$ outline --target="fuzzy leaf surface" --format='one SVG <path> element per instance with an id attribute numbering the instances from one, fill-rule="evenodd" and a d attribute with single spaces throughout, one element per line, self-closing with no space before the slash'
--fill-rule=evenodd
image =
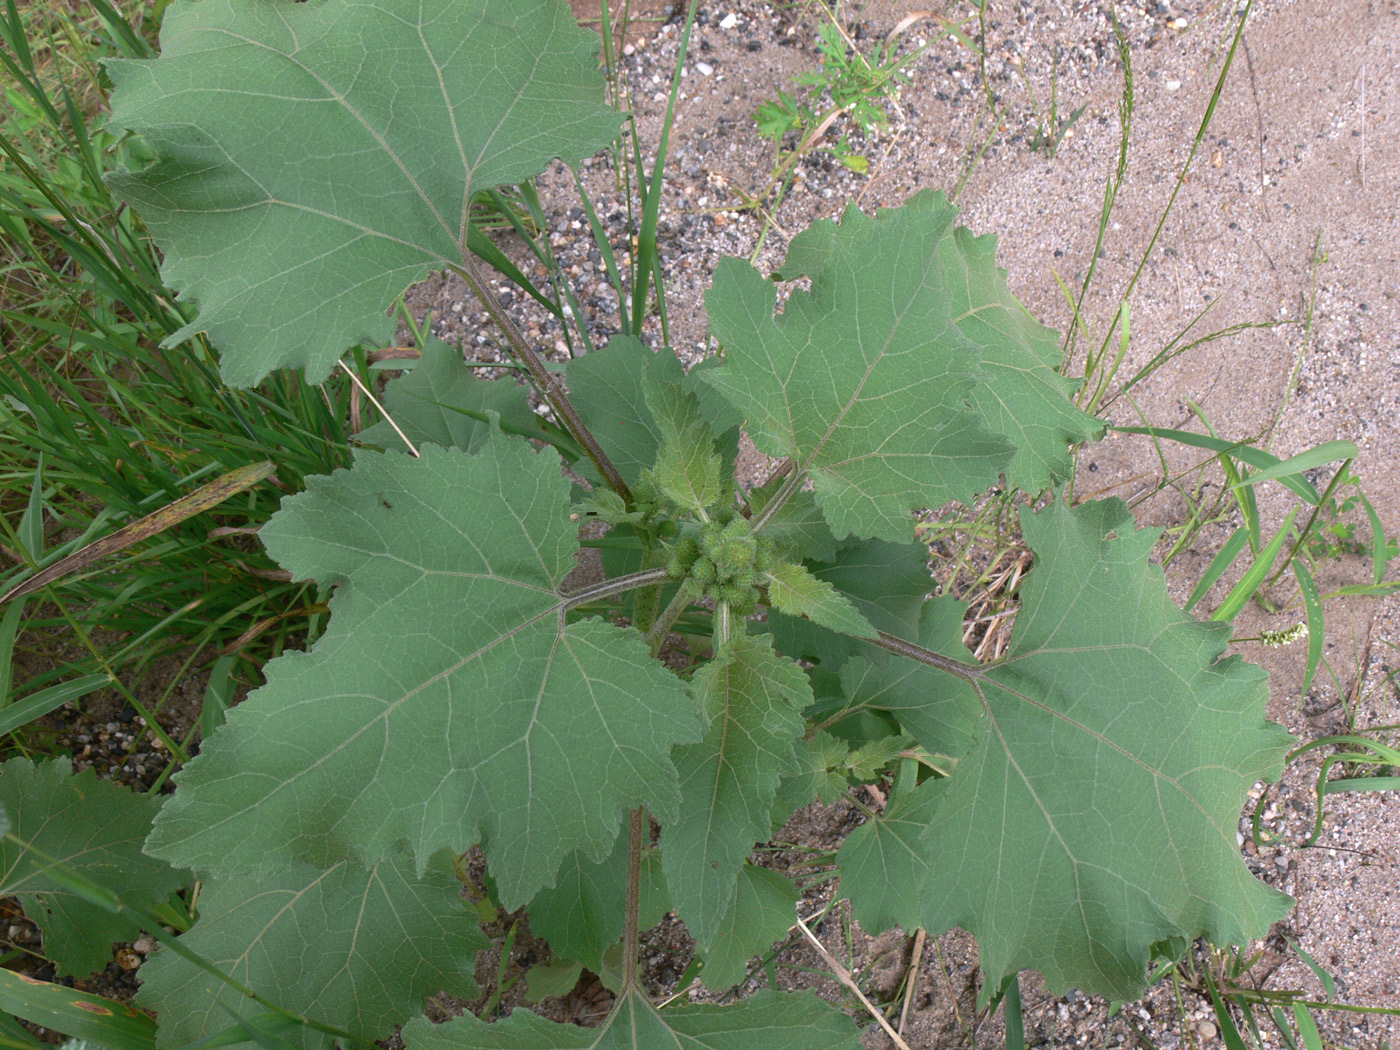
<path id="1" fill-rule="evenodd" d="M 659 382 L 648 376 L 644 382 L 644 395 L 648 406 L 661 431 L 662 439 L 654 470 L 657 486 L 683 510 L 696 514 L 715 506 L 723 493 L 721 482 L 721 460 L 715 449 L 714 435 L 702 412 L 699 399 L 674 382 Z"/>
<path id="2" fill-rule="evenodd" d="M 681 384 L 686 376 L 678 358 L 668 351 L 653 352 L 632 335 L 617 335 L 604 348 L 570 361 L 565 368 L 571 403 L 629 485 L 635 485 L 655 463 L 665 434 L 647 404 L 646 385 L 673 386 Z"/>
<path id="3" fill-rule="evenodd" d="M 837 863 L 841 871 L 841 894 L 850 900 L 854 914 L 864 929 L 873 933 L 899 926 L 909 930 L 919 927 L 919 889 L 927 879 L 929 863 L 922 839 L 936 813 L 936 795 L 948 782 L 931 779 L 910 792 L 892 796 L 886 812 L 854 829 L 838 851 Z"/>
<path id="4" fill-rule="evenodd" d="M 622 938 L 625 923 L 628 847 L 626 836 L 620 836 L 616 847 L 607 859 L 597 863 L 577 851 L 565 859 L 554 886 L 541 891 L 528 905 L 532 932 L 546 939 L 555 955 L 579 961 L 597 973 L 602 973 L 604 952 Z M 639 906 L 639 927 L 645 930 L 659 923 L 671 905 L 659 857 L 650 849 L 643 854 Z"/>
<path id="5" fill-rule="evenodd" d="M 926 751 L 955 758 L 963 756 L 976 742 L 982 710 L 975 690 L 967 682 L 927 666 L 883 651 L 849 659 L 840 672 L 842 692 L 852 706 L 894 713 L 904 730 L 914 737 Z M 928 650 L 971 664 L 971 655 L 962 643 L 964 603 L 951 598 L 939 597 L 927 602 L 920 616 L 919 631 L 914 640 Z"/>
<path id="6" fill-rule="evenodd" d="M 142 844 L 163 801 L 99 779 L 90 767 L 74 775 L 69 758 L 58 758 L 36 763 L 19 756 L 0 766 L 0 805 L 14 835 L 56 861 L 119 896 L 127 904 L 150 909 L 162 903 L 185 883 L 185 876 L 163 862 L 142 854 Z M 141 920 L 127 914 L 116 915 L 89 902 L 49 875 L 35 856 L 15 843 L 0 841 L 0 896 L 14 896 L 43 933 L 43 953 L 55 963 L 59 973 L 85 977 L 111 961 L 114 942 L 136 938 Z"/>
<path id="7" fill-rule="evenodd" d="M 1229 626 L 1197 622 L 1171 602 L 1161 570 L 1148 560 L 1157 532 L 1137 529 L 1125 503 L 1111 499 L 1070 509 L 1058 503 L 1037 515 L 1022 513 L 1022 530 L 1037 558 L 1025 584 L 1008 655 L 979 678 L 986 728 L 940 794 L 924 839 L 929 866 L 921 913 L 930 935 L 958 925 L 977 935 L 989 987 L 1022 968 L 1039 969 L 1056 992 L 1072 987 L 1120 999 L 1140 993 L 1152 943 L 1179 935 L 1218 943 L 1247 943 L 1288 912 L 1290 899 L 1255 879 L 1242 862 L 1235 837 L 1240 810 L 1252 782 L 1278 777 L 1290 739 L 1281 727 L 1265 721 L 1265 672 L 1225 652 Z"/>
<path id="8" fill-rule="evenodd" d="M 324 379 L 345 349 L 358 343 L 381 345 L 392 337 L 394 321 L 385 311 L 404 288 L 466 259 L 469 206 L 474 193 L 536 176 L 556 156 L 572 163 L 605 147 L 617 132 L 620 116 L 603 102 L 597 36 L 581 29 L 560 0 L 428 0 L 408 6 L 361 0 L 330 0 L 301 4 L 280 0 L 214 0 L 172 6 L 162 26 L 160 59 L 112 61 L 107 67 L 116 85 L 112 126 L 138 132 L 158 158 L 147 167 L 111 176 L 112 189 L 137 208 L 165 253 L 164 279 L 200 310 L 199 318 L 171 338 L 172 344 L 203 330 L 223 353 L 223 377 L 233 385 L 250 386 L 278 367 L 303 367 L 312 382 Z"/>
<path id="9" fill-rule="evenodd" d="M 904 638 L 917 638 L 922 608 L 933 584 L 927 564 L 928 550 L 920 543 L 893 543 L 877 540 L 848 545 L 827 561 L 808 561 L 807 568 L 816 579 L 826 582 L 849 599 L 873 627 Z M 818 661 L 824 671 L 836 671 L 853 655 L 870 652 L 869 647 L 850 635 L 843 635 L 806 620 L 779 614 L 770 615 L 770 626 L 779 650 L 790 656 Z"/>
<path id="10" fill-rule="evenodd" d="M 750 959 L 768 951 L 776 941 L 781 940 L 794 923 L 799 892 L 791 879 L 768 869 L 745 863 L 740 869 L 729 909 L 723 917 L 713 943 L 704 953 L 703 982 L 713 991 L 723 990 L 745 979 Z"/>
<path id="11" fill-rule="evenodd" d="M 964 227 L 957 227 L 936 242 L 935 256 L 925 263 L 944 270 L 950 315 L 988 377 L 971 388 L 968 397 L 991 432 L 1009 437 L 1017 450 L 1005 473 L 1011 485 L 1033 493 L 1067 479 L 1072 470 L 1071 445 L 1100 438 L 1104 425 L 1068 400 L 1080 382 L 1056 372 L 1063 354 L 1058 333 L 1038 322 L 1010 292 L 1004 271 L 995 264 L 996 236 L 976 236 Z M 823 219 L 794 238 L 778 277 L 790 281 L 802 276 L 815 278 L 840 257 L 838 226 Z M 902 222 L 943 226 L 951 223 L 957 212 L 942 194 L 926 190 L 912 196 L 901 208 L 878 212 L 876 222 Z"/>
<path id="12" fill-rule="evenodd" d="M 768 637 L 734 635 L 716 659 L 697 672 L 692 689 L 709 719 L 709 728 L 701 742 L 676 749 L 675 760 L 681 782 L 680 820 L 665 827 L 662 842 L 663 866 L 676 910 L 703 949 L 711 949 L 735 894 L 735 877 L 756 842 L 770 834 L 770 814 L 781 774 L 797 772 L 793 746 L 803 730 L 802 709 L 812 701 L 808 678 L 796 663 L 775 653 Z"/>
<path id="13" fill-rule="evenodd" d="M 429 445 L 418 460 L 389 453 L 359 453 L 352 468 L 310 481 L 308 491 L 289 499 L 261 534 L 269 550 L 294 576 L 336 586 L 328 629 L 310 652 L 285 655 L 267 666 L 268 684 L 230 711 L 228 721 L 184 770 L 147 849 L 200 870 L 269 872 L 298 859 L 324 867 L 351 856 L 372 864 L 406 841 L 419 858 L 481 842 L 504 901 L 513 908 L 550 883 L 565 854 L 579 848 L 600 859 L 611 853 L 624 810 L 643 804 L 667 822 L 677 816 L 679 796 L 670 749 L 700 736 L 687 686 L 650 657 L 641 634 L 590 618 L 566 624 L 560 588 L 579 550 L 575 526 L 568 519 L 569 486 L 553 453 L 536 454 L 524 443 L 493 434 L 477 456 Z"/>
<path id="14" fill-rule="evenodd" d="M 815 497 L 835 535 L 905 541 L 913 536 L 912 510 L 970 498 L 994 483 L 1013 457 L 1013 446 L 989 429 L 966 399 L 983 376 L 981 351 L 962 331 L 952 310 L 957 282 L 968 282 L 969 272 L 948 269 L 939 247 L 952 233 L 952 207 L 886 209 L 873 218 L 851 206 L 839 227 L 820 224 L 795 240 L 819 239 L 821 265 L 802 267 L 812 273 L 811 292 L 793 291 L 782 313 L 775 317 L 776 287 L 745 261 L 722 260 L 706 298 L 711 331 L 725 349 L 724 365 L 702 375 L 746 415 L 753 444 L 773 458 L 788 457 L 815 482 Z M 978 287 L 971 292 L 978 301 L 992 292 Z"/>
<path id="15" fill-rule="evenodd" d="M 517 1009 L 508 1017 L 488 1025 L 470 1013 L 441 1025 L 433 1025 L 425 1018 L 416 1018 L 404 1027 L 403 1037 L 408 1050 L 662 1050 L 846 1050 L 860 1050 L 861 1045 L 854 1024 L 837 1009 L 809 992 L 761 991 L 731 1006 L 672 1006 L 660 1012 L 635 988 L 622 996 L 603 1025 L 592 1029 L 550 1022 L 528 1011 Z"/>
<path id="16" fill-rule="evenodd" d="M 492 426 L 484 417 L 495 412 L 504 430 L 538 430 L 539 423 L 527 400 L 527 389 L 509 379 L 487 380 L 478 377 L 464 362 L 460 351 L 439 339 L 429 338 L 422 348 L 420 360 L 412 370 L 388 384 L 382 399 L 392 419 L 415 445 L 431 443 L 472 452 L 482 446 Z M 386 420 L 381 420 L 359 433 L 359 442 L 379 445 L 390 451 L 406 451 L 401 439 Z"/>
<path id="17" fill-rule="evenodd" d="M 323 871 L 300 864 L 268 877 L 233 877 L 212 880 L 199 897 L 200 919 L 180 940 L 224 972 L 279 1005 L 315 1020 L 351 1031 L 367 1043 L 391 1034 L 393 1027 L 421 1009 L 422 999 L 443 990 L 464 997 L 476 996 L 475 955 L 489 944 L 460 898 L 460 885 L 442 854 L 419 879 L 412 859 L 400 853 L 368 868 L 347 860 Z M 142 986 L 135 1001 L 159 1014 L 158 1046 L 179 1047 L 225 1030 L 229 1024 L 228 1007 L 238 1011 L 248 1006 L 245 996 L 173 952 L 163 948 L 142 969 Z M 306 1050 L 332 1046 L 333 1037 L 301 1026 L 286 1035 Z"/>
<path id="18" fill-rule="evenodd" d="M 787 562 L 777 562 L 769 569 L 767 587 L 769 599 L 773 607 L 790 616 L 800 616 L 830 630 L 864 639 L 875 638 L 877 631 L 851 601 L 835 589 L 832 584 L 813 575 L 803 565 Z"/>

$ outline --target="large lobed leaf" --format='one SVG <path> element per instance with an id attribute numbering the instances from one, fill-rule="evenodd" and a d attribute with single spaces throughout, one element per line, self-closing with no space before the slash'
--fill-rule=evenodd
<path id="1" fill-rule="evenodd" d="M 162 800 L 99 779 L 91 768 L 74 774 L 68 757 L 35 763 L 25 758 L 13 758 L 0 767 L 0 810 L 8 820 L 10 833 L 54 862 L 118 896 L 127 905 L 149 910 L 162 903 L 186 881 L 184 875 L 141 851 Z M 136 938 L 142 923 L 130 914 L 114 914 L 85 898 L 47 872 L 45 861 L 14 842 L 0 841 L 0 896 L 14 896 L 43 933 L 43 950 L 61 973 L 84 976 L 101 969 L 111 960 L 114 942 Z"/>
<path id="2" fill-rule="evenodd" d="M 284 1009 L 351 1032 L 367 1043 L 391 1034 L 394 1026 L 420 1010 L 424 997 L 443 991 L 460 996 L 475 996 L 475 954 L 488 943 L 460 898 L 460 886 L 445 855 L 435 859 L 421 878 L 415 877 L 412 858 L 401 853 L 367 868 L 348 860 L 323 871 L 299 864 L 271 876 L 217 878 L 199 895 L 200 920 L 179 941 L 222 971 Z M 161 950 L 142 969 L 137 1003 L 156 1012 L 161 1020 L 157 1042 L 162 1047 L 180 1047 L 228 1029 L 231 1011 L 246 1011 L 250 1003 L 242 993 L 171 950 Z M 286 1035 L 306 1050 L 332 1045 L 331 1036 L 300 1026 Z"/>
<path id="3" fill-rule="evenodd" d="M 624 809 L 644 805 L 666 822 L 676 818 L 679 796 L 671 748 L 698 739 L 698 720 L 684 683 L 650 657 L 641 634 L 593 619 L 565 624 L 561 586 L 579 550 L 575 526 L 567 516 L 569 489 L 556 457 L 495 434 L 476 456 L 428 445 L 420 459 L 385 453 L 360 453 L 351 469 L 311 480 L 308 491 L 289 500 L 261 533 L 268 550 L 296 576 L 336 585 L 329 628 L 311 652 L 286 655 L 267 666 L 268 684 L 239 706 L 179 778 L 179 789 L 157 823 L 148 849 L 200 870 L 269 872 L 298 859 L 324 867 L 352 855 L 372 864 L 406 841 L 421 861 L 443 847 L 460 852 L 480 839 L 504 901 L 513 908 L 551 882 L 564 854 L 580 848 L 599 861 L 611 851 Z"/>
<path id="4" fill-rule="evenodd" d="M 137 208 L 165 253 L 164 279 L 201 310 L 198 319 L 172 337 L 174 343 L 202 329 L 222 352 L 224 379 L 248 387 L 278 367 L 304 367 L 312 382 L 324 378 L 347 346 L 390 339 L 394 322 L 385 312 L 405 286 L 464 261 L 470 201 L 478 191 L 531 178 L 556 156 L 573 162 L 606 146 L 619 128 L 620 115 L 603 103 L 597 36 L 579 29 L 563 0 L 423 0 L 410 4 L 349 0 L 210 0 L 172 5 L 163 22 L 160 59 L 108 63 L 115 86 L 112 125 L 140 133 L 157 158 L 147 168 L 112 175 L 112 189 Z"/>
<path id="5" fill-rule="evenodd" d="M 774 317 L 776 288 L 749 265 L 733 259 L 722 261 L 706 300 L 712 332 L 725 348 L 724 365 L 703 376 L 746 415 L 755 445 L 770 456 L 789 457 L 814 480 L 816 499 L 836 535 L 903 541 L 911 536 L 910 510 L 970 498 L 1006 472 L 1011 483 L 1035 491 L 1069 475 L 1071 444 L 1098 435 L 1102 425 L 1066 400 L 1074 384 L 1054 372 L 1057 345 L 1052 332 L 1035 323 L 1011 295 L 992 258 L 994 242 L 952 228 L 956 210 L 940 195 L 922 192 L 901 208 L 880 210 L 873 219 L 851 205 L 840 225 L 820 221 L 794 239 L 780 279 L 811 278 L 811 292 L 794 291 L 782 313 Z"/>
<path id="6" fill-rule="evenodd" d="M 663 831 L 662 861 L 676 910 L 705 952 L 714 947 L 724 914 L 733 908 L 738 871 L 756 842 L 770 833 L 770 814 L 781 775 L 797 772 L 793 746 L 803 730 L 802 710 L 812 701 L 807 677 L 796 663 L 775 653 L 768 637 L 734 635 L 713 661 L 696 674 L 693 688 L 710 723 L 702 741 L 678 749 L 675 758 L 681 781 L 680 820 Z"/>
<path id="7" fill-rule="evenodd" d="M 991 432 L 1009 437 L 1016 449 L 1006 473 L 1010 485 L 1033 493 L 1069 478 L 1073 468 L 1071 446 L 1103 436 L 1103 424 L 1068 401 L 1080 382 L 1055 372 L 1063 356 L 1058 333 L 1038 322 L 1010 292 L 1005 271 L 995 265 L 996 235 L 978 237 L 965 227 L 956 227 L 936 242 L 936 257 L 926 263 L 946 273 L 947 307 L 957 329 L 968 340 L 984 370 L 984 378 L 969 391 L 969 399 Z M 778 277 L 788 281 L 821 275 L 839 249 L 840 228 L 827 219 L 819 221 L 794 238 Z M 957 214 L 944 195 L 927 189 L 911 196 L 901 208 L 877 213 L 876 221 L 913 223 L 943 229 Z"/>
<path id="8" fill-rule="evenodd" d="M 977 936 L 990 987 L 1021 968 L 1040 969 L 1055 992 L 1071 987 L 1125 999 L 1140 992 L 1152 944 L 1174 936 L 1206 937 L 1215 943 L 1246 943 L 1288 912 L 1289 898 L 1254 879 L 1242 862 L 1235 839 L 1240 806 L 1253 781 L 1278 776 L 1290 739 L 1281 727 L 1265 721 L 1265 672 L 1225 652 L 1229 626 L 1196 622 L 1169 600 L 1162 571 L 1148 560 L 1156 531 L 1137 531 L 1126 505 L 1113 500 L 1022 514 L 1022 530 L 1037 559 L 1024 585 L 1009 655 L 975 677 L 986 715 L 980 740 L 934 798 L 900 809 L 867 845 L 893 859 L 908 841 L 911 814 L 932 812 L 923 834 L 927 871 L 919 914 L 931 934 L 959 924 Z M 891 899 L 881 906 L 889 916 L 905 913 L 907 903 Z"/>
<path id="9" fill-rule="evenodd" d="M 836 1008 L 816 998 L 811 992 L 783 993 L 764 990 L 731 1006 L 676 1006 L 660 1012 L 635 988 L 623 994 L 602 1027 L 591 1029 L 549 1022 L 524 1009 L 490 1025 L 469 1014 L 442 1025 L 433 1025 L 424 1018 L 417 1018 L 404 1027 L 403 1038 L 408 1050 L 662 1050 L 840 1050 L 859 1050 L 861 1045 L 852 1022 Z"/>

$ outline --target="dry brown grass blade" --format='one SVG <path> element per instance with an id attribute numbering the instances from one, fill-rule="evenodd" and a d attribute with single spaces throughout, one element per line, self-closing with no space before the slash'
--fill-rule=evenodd
<path id="1" fill-rule="evenodd" d="M 210 509 L 272 476 L 276 468 L 273 462 L 264 460 L 226 473 L 193 492 L 102 538 L 63 558 L 13 587 L 0 598 L 1 603 L 35 592 L 76 570 L 88 567 L 115 553 L 160 533 L 185 520 Z"/>
<path id="2" fill-rule="evenodd" d="M 904 1031 L 917 982 L 926 941 L 926 930 L 920 928 L 916 934 L 907 976 L 904 998 L 898 1030 L 901 1035 Z"/>
<path id="3" fill-rule="evenodd" d="M 881 1011 L 862 992 L 850 974 L 827 950 L 802 919 L 798 915 L 796 925 L 840 982 L 853 993 L 884 1031 L 893 1041 L 898 1050 L 912 1050 L 903 1038 L 888 1022 Z"/>

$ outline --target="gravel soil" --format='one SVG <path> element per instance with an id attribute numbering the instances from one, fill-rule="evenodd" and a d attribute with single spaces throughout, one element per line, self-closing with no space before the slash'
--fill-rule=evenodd
<path id="1" fill-rule="evenodd" d="M 1361 0 L 1325 5 L 1286 0 L 1256 5 L 1206 134 L 1161 231 L 1157 230 L 1226 60 L 1237 10 L 1229 3 L 1130 1 L 1112 8 L 1130 49 L 1135 85 L 1129 167 L 1082 311 L 1087 344 L 1101 337 L 1141 265 L 1131 298 L 1131 341 L 1119 375 L 1132 375 L 1165 349 L 1223 332 L 1174 357 L 1108 410 L 1111 421 L 1199 429 L 1191 404 L 1228 437 L 1266 436 L 1281 457 L 1339 437 L 1361 448 L 1354 466 L 1389 535 L 1400 531 L 1400 247 L 1400 117 L 1395 73 L 1400 11 L 1395 0 Z M 1117 157 L 1123 74 L 1110 8 L 1095 3 L 1003 0 L 986 8 L 987 61 L 940 32 L 923 4 L 882 0 L 841 8 L 845 26 L 864 47 L 898 27 L 905 48 L 942 36 L 913 65 L 885 133 L 849 140 L 871 167 L 858 176 L 819 151 L 800 164 L 792 188 L 769 213 L 742 207 L 763 194 L 778 153 L 754 131 L 752 108 L 819 64 L 813 41 L 822 15 L 811 4 L 702 3 L 676 118 L 659 230 L 673 348 L 689 364 L 708 353 L 702 297 L 719 257 L 739 254 L 773 269 L 795 232 L 848 206 L 897 205 L 918 188 L 960 189 L 961 220 L 979 233 L 996 232 L 1012 289 L 1038 317 L 1064 331 L 1074 320 L 1058 281 L 1077 289 L 1093 256 L 1104 189 Z M 1319 754 L 1296 763 L 1263 800 L 1264 838 L 1256 842 L 1247 812 L 1240 825 L 1245 860 L 1260 877 L 1297 897 L 1297 908 L 1264 942 L 1243 984 L 1324 995 L 1319 981 L 1290 945 L 1300 946 L 1335 978 L 1338 1001 L 1372 1007 L 1400 1008 L 1400 793 L 1331 795 L 1319 845 L 1300 849 L 1314 816 Z M 861 931 L 837 904 L 817 931 L 832 954 L 849 964 L 913 1049 L 1004 1046 L 1002 1016 L 979 1014 L 976 942 L 959 930 L 915 944 L 914 931 Z M 1325 668 L 1301 695 L 1305 648 L 1239 647 L 1271 672 L 1271 714 L 1300 740 L 1399 722 L 1400 597 L 1339 599 L 1328 604 Z M 1225 1045 L 1202 989 L 1163 982 L 1142 1001 L 1118 1006 L 1080 995 L 1048 996 L 1031 973 L 1022 976 L 1028 1046 L 1207 1048 Z M 540 190 L 555 224 L 549 236 L 598 345 L 616 331 L 619 306 L 564 169 L 543 175 Z M 671 4 L 635 1 L 623 64 L 644 141 L 656 142 L 681 28 Z M 60 744 L 124 782 L 145 783 L 162 761 L 132 741 L 142 735 L 132 712 L 91 706 L 55 729 Z M 1155 489 L 1164 467 L 1149 442 L 1114 435 L 1082 456 L 1076 493 L 1137 498 Z M 438 334 L 483 360 L 497 352 L 488 323 L 464 287 L 439 279 L 416 289 L 409 304 Z M 845 800 L 801 811 L 755 860 L 789 871 L 809 862 L 808 849 L 833 850 L 864 815 Z M 1369 1050 L 1400 1045 L 1400 1017 L 1317 1009 L 1313 1014 L 1330 1045 Z M 792 937 L 776 959 L 779 984 L 810 987 L 870 1020 L 814 950 Z M 693 945 L 674 920 L 648 935 L 647 975 L 656 993 L 673 993 Z M 624 188 L 603 157 L 580 170 L 619 254 L 629 250 Z M 1174 596 L 1182 600 L 1238 521 L 1211 526 L 1167 570 Z M 608 992 L 587 977 L 571 997 L 546 1003 L 548 1016 L 586 1022 L 606 1006 Z M 567 354 L 559 328 L 507 290 L 503 297 L 536 343 Z M 1318 581 L 1324 592 L 1370 579 L 1368 557 L 1343 550 Z M 1286 628 L 1301 618 L 1295 595 L 1280 587 L 1281 613 L 1244 612 L 1239 634 Z M 1135 506 L 1143 524 L 1179 526 L 1186 504 L 1169 489 Z M 1197 457 L 1165 447 L 1167 466 L 1194 487 L 1223 483 Z M 129 988 L 144 942 L 87 987 L 106 995 Z M 1034 144 L 1047 119 L 1053 83 L 1060 120 L 1078 112 L 1052 157 Z M 546 957 L 547 947 L 521 929 L 508 973 Z M 1276 485 L 1258 492 L 1267 532 L 1291 507 Z M 802 914 L 819 913 L 831 891 L 828 883 L 808 891 Z M 740 466 L 755 479 L 769 466 L 751 447 Z M 896 1045 L 872 1023 L 864 1039 L 870 1050 Z M 204 686 L 181 683 L 190 718 Z M 597 18 L 597 0 L 571 0 L 582 19 Z M 9 916 L 11 942 L 33 936 L 19 917 Z M 483 982 L 499 971 L 495 953 L 481 961 Z M 1226 578 L 1204 604 L 1220 601 L 1233 579 Z M 473 1004 L 436 1003 L 444 1017 Z M 827 142 L 851 131 L 838 120 Z M 1355 538 L 1370 541 L 1364 517 Z"/>

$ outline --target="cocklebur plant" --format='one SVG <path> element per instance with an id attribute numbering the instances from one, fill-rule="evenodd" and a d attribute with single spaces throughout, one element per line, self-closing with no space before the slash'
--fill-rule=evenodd
<path id="1" fill-rule="evenodd" d="M 467 243 L 472 196 L 606 148 L 621 119 L 603 104 L 595 37 L 577 27 L 562 0 L 197 0 L 167 10 L 158 60 L 113 62 L 114 125 L 142 138 L 154 160 L 112 179 L 166 252 L 164 276 L 195 307 L 231 384 L 247 385 L 284 366 L 321 380 L 349 348 L 388 341 L 394 297 L 435 270 L 456 272 L 477 292 L 560 426 L 542 428 L 519 385 L 477 380 L 455 351 L 435 341 L 385 395 L 389 414 L 419 455 L 381 426 L 348 468 L 310 481 L 260 533 L 269 551 L 292 574 L 331 591 L 329 627 L 309 652 L 284 654 L 181 772 L 159 811 L 134 814 L 114 851 L 199 878 L 198 922 L 144 967 L 138 1003 L 158 1014 L 160 1046 L 186 1046 L 259 1013 L 246 992 L 309 1024 L 278 1032 L 303 1047 L 384 1037 L 398 1024 L 410 1049 L 559 1047 L 857 1048 L 855 1024 L 813 994 L 764 990 L 731 1006 L 654 1005 L 636 973 L 641 932 L 673 910 L 696 940 L 708 986 L 725 989 L 793 922 L 796 887 L 747 858 L 795 809 L 900 765 L 889 806 L 840 849 L 841 889 L 865 929 L 963 926 L 977 936 L 990 990 L 1024 967 L 1040 970 L 1050 986 L 1128 997 L 1141 990 L 1154 949 L 1187 938 L 1244 943 L 1286 912 L 1289 900 L 1251 877 L 1235 846 L 1240 804 L 1249 784 L 1278 774 L 1289 738 L 1264 719 L 1264 672 L 1224 653 L 1228 627 L 1198 622 L 1175 606 L 1124 503 L 1043 501 L 1020 518 L 1033 557 L 1007 655 L 979 666 L 961 644 L 962 604 L 935 596 L 912 515 L 999 485 L 1050 493 L 1071 475 L 1073 445 L 1097 438 L 1103 425 L 1071 404 L 1056 339 L 1011 296 L 990 239 L 956 227 L 948 201 L 929 192 L 871 216 L 853 208 L 796 236 L 775 281 L 809 280 L 776 312 L 776 282 L 735 258 L 719 265 L 705 304 L 721 357 L 691 371 L 628 335 L 552 371 L 500 307 Z M 617 997 L 601 1032 L 549 1022 L 523 1009 L 490 1024 L 469 1015 L 437 1027 L 419 1015 L 426 994 L 473 995 L 474 956 L 486 942 L 460 898 L 454 859 L 479 844 L 498 902 L 527 912 L 555 954 L 606 975 Z M 740 427 L 782 467 L 748 490 L 732 476 Z M 607 524 L 600 581 L 572 583 L 584 521 Z M 659 658 L 678 630 L 707 658 L 680 674 Z M 15 817 L 20 839 L 54 829 L 28 801 Z M 44 905 L 64 891 L 37 874 L 16 892 Z"/>

